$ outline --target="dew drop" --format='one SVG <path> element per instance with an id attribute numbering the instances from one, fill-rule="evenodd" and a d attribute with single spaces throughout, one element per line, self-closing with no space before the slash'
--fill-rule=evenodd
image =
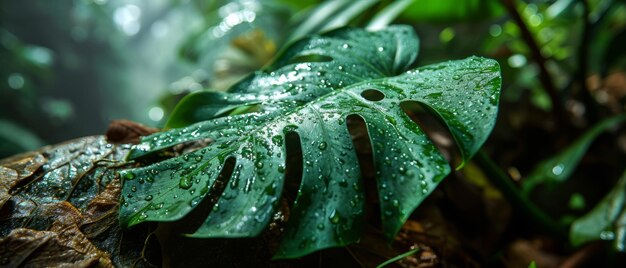
<path id="1" fill-rule="evenodd" d="M 400 174 L 406 174 L 407 172 L 407 171 L 406 167 L 402 166 L 398 168 L 398 170 Z"/>
<path id="2" fill-rule="evenodd" d="M 562 174 L 564 169 L 564 165 L 563 164 L 559 164 L 559 165 L 554 166 L 551 171 L 553 174 L 557 176 Z"/>
<path id="3" fill-rule="evenodd" d="M 125 172 L 123 175 L 124 179 L 129 180 L 131 180 L 135 178 L 135 174 L 132 172 Z"/>
<path id="4" fill-rule="evenodd" d="M 319 143 L 318 148 L 321 150 L 325 150 L 327 146 L 327 143 L 322 141 L 322 142 Z"/>
<path id="5" fill-rule="evenodd" d="M 338 212 L 337 212 L 334 208 L 329 217 L 330 222 L 334 224 L 338 224 L 340 220 L 340 216 Z"/>
<path id="6" fill-rule="evenodd" d="M 203 197 L 197 196 L 199 197 L 196 197 L 191 200 L 190 199 L 189 205 L 192 207 L 194 207 L 199 204 L 202 198 Z"/>
<path id="7" fill-rule="evenodd" d="M 181 178 L 179 185 L 180 188 L 185 189 L 189 189 L 192 185 L 192 178 L 190 177 L 183 177 L 185 178 Z"/>
<path id="8" fill-rule="evenodd" d="M 611 240 L 615 239 L 615 235 L 614 232 L 605 230 L 600 233 L 600 239 L 603 240 Z"/>

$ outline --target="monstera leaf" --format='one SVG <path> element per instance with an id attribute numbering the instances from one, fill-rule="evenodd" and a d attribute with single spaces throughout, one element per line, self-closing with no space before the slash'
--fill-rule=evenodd
<path id="1" fill-rule="evenodd" d="M 193 95 L 182 101 L 169 123 L 173 127 L 191 125 L 145 137 L 129 154 L 129 159 L 138 159 L 175 145 L 197 140 L 210 141 L 208 146 L 158 163 L 122 172 L 125 182 L 120 216 L 122 224 L 130 226 L 146 221 L 174 221 L 186 216 L 215 187 L 218 176 L 227 162 L 234 163 L 232 174 L 227 180 L 222 193 L 201 226 L 190 237 L 248 237 L 257 235 L 266 228 L 275 211 L 283 189 L 287 156 L 286 135 L 296 133 L 301 145 L 303 174 L 297 197 L 292 207 L 282 243 L 277 253 L 276 258 L 298 257 L 323 248 L 339 246 L 358 241 L 363 226 L 364 206 L 364 191 L 357 157 L 346 122 L 347 116 L 356 115 L 364 119 L 371 142 L 384 232 L 391 239 L 414 209 L 424 200 L 450 171 L 449 165 L 423 131 L 401 109 L 400 104 L 409 101 L 420 102 L 446 125 L 457 143 L 464 162 L 473 155 L 487 138 L 495 122 L 501 80 L 497 61 L 476 57 L 432 65 L 407 71 L 417 56 L 418 40 L 410 27 L 395 26 L 374 32 L 348 28 L 306 38 L 290 46 L 267 71 L 257 72 L 233 87 L 229 93 L 206 92 Z"/>

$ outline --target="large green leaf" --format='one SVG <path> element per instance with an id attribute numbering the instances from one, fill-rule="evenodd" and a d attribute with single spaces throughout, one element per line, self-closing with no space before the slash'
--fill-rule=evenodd
<path id="1" fill-rule="evenodd" d="M 358 115 L 364 119 L 372 145 L 384 233 L 391 239 L 411 213 L 450 171 L 449 165 L 425 134 L 400 108 L 400 102 L 417 101 L 425 106 L 444 122 L 457 142 L 464 161 L 476 152 L 492 130 L 496 118 L 501 80 L 497 61 L 476 57 L 437 64 L 406 71 L 416 57 L 418 44 L 416 36 L 410 27 L 394 26 L 374 32 L 357 29 L 342 29 L 322 35 L 312 36 L 295 43 L 279 57 L 269 71 L 258 72 L 233 87 L 230 93 L 200 93 L 183 102 L 170 121 L 172 127 L 214 117 L 234 108 L 255 106 L 254 112 L 221 117 L 145 137 L 129 155 L 129 159 L 136 159 L 180 143 L 208 139 L 212 141 L 207 147 L 148 166 L 123 172 L 122 176 L 126 178 L 120 215 L 122 224 L 130 226 L 146 221 L 173 221 L 184 217 L 203 199 L 215 184 L 219 173 L 228 159 L 235 159 L 234 170 L 217 202 L 199 229 L 191 237 L 246 237 L 258 235 L 271 219 L 282 192 L 286 160 L 285 135 L 295 132 L 299 137 L 303 154 L 303 175 L 297 198 L 292 208 L 282 244 L 276 258 L 298 257 L 323 248 L 344 245 L 358 240 L 363 226 L 364 194 L 359 165 L 346 121 L 347 116 Z M 371 98 L 363 92 L 377 92 L 380 98 Z M 187 103 L 195 103 L 196 107 L 181 107 Z"/>

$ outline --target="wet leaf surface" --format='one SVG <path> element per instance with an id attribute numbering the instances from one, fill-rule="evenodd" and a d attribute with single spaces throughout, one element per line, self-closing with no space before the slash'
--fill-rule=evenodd
<path id="1" fill-rule="evenodd" d="M 181 102 L 168 123 L 169 127 L 181 127 L 201 120 L 212 119 L 182 128 L 147 136 L 130 152 L 129 159 L 138 159 L 176 145 L 196 140 L 212 140 L 207 147 L 148 166 L 123 172 L 123 200 L 120 215 L 123 224 L 129 226 L 148 221 L 173 221 L 183 218 L 199 204 L 215 187 L 218 175 L 227 161 L 234 160 L 234 167 L 218 200 L 199 228 L 191 233 L 192 237 L 249 237 L 258 235 L 266 228 L 281 197 L 289 149 L 285 141 L 289 133 L 296 134 L 301 144 L 303 176 L 277 258 L 291 258 L 301 256 L 320 249 L 344 245 L 358 241 L 363 227 L 364 196 L 359 164 L 346 122 L 347 116 L 356 115 L 364 119 L 372 146 L 383 231 L 390 241 L 414 209 L 427 197 L 450 170 L 448 163 L 423 131 L 400 109 L 400 103 L 412 101 L 420 103 L 445 123 L 461 152 L 462 164 L 474 154 L 486 139 L 494 125 L 500 89 L 499 65 L 495 61 L 477 57 L 431 65 L 407 71 L 417 56 L 418 41 L 410 27 L 396 26 L 376 32 L 369 32 L 357 29 L 343 29 L 297 41 L 284 52 L 268 70 L 257 72 L 234 86 L 229 93 L 203 92 L 190 96 Z M 252 109 L 242 115 L 242 109 Z"/>
<path id="2" fill-rule="evenodd" d="M 577 246 L 590 241 L 601 240 L 613 241 L 613 248 L 617 251 L 626 252 L 626 172 L 610 192 L 606 196 L 603 200 L 594 207 L 589 213 L 578 219 L 571 225 L 570 232 L 570 239 L 572 243 Z"/>
<path id="3" fill-rule="evenodd" d="M 17 155 L 0 161 L 0 178 L 3 178 L 0 182 L 0 209 L 11 196 L 10 191 L 14 189 L 17 185 L 21 183 L 30 176 L 43 165 L 46 160 L 44 156 L 36 152 Z"/>
<path id="4" fill-rule="evenodd" d="M 56 203 L 54 206 L 48 208 L 51 213 L 48 216 L 52 218 L 57 218 L 48 231 L 39 231 L 31 229 L 21 228 L 15 229 L 0 241 L 0 248 L 5 249 L 0 251 L 0 260 L 2 264 L 11 267 L 21 266 L 44 267 L 50 267 L 68 265 L 76 267 L 113 267 L 110 255 L 96 248 L 79 229 L 76 220 L 80 218 L 80 213 L 67 202 Z"/>
<path id="5" fill-rule="evenodd" d="M 150 254 L 159 253 L 158 249 L 143 250 L 146 244 L 153 247 L 155 243 L 145 243 L 150 230 L 148 225 L 129 232 L 124 232 L 118 224 L 119 197 L 121 190 L 120 181 L 115 171 L 124 164 L 123 160 L 131 145 L 115 145 L 107 142 L 102 135 L 74 140 L 58 145 L 44 147 L 38 151 L 15 156 L 0 161 L 0 185 L 6 186 L 6 199 L 0 213 L 0 261 L 7 266 L 46 266 L 99 267 L 130 266 L 134 263 L 140 267 L 149 266 L 147 260 Z"/>

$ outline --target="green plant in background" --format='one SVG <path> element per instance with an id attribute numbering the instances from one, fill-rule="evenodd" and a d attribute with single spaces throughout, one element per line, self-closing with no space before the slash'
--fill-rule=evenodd
<path id="1" fill-rule="evenodd" d="M 169 125 L 178 127 L 205 120 L 196 124 L 144 137 L 128 156 L 136 160 L 175 145 L 196 140 L 211 140 L 209 146 L 162 162 L 123 172 L 125 179 L 120 217 L 123 225 L 130 226 L 146 221 L 173 221 L 184 217 L 214 188 L 220 171 L 229 159 L 234 160 L 234 172 L 225 181 L 224 191 L 204 222 L 192 237 L 249 237 L 258 235 L 270 221 L 282 193 L 287 153 L 286 135 L 297 133 L 303 155 L 303 178 L 277 258 L 294 258 L 324 248 L 349 244 L 358 241 L 363 228 L 364 194 L 359 165 L 346 123 L 350 115 L 358 115 L 365 121 L 373 150 L 383 229 L 388 239 L 392 239 L 411 213 L 450 171 L 448 164 L 425 134 L 399 107 L 402 102 L 417 102 L 425 106 L 448 127 L 460 150 L 463 165 L 484 143 L 495 123 L 501 81 L 498 64 L 492 60 L 477 57 L 431 65 L 407 71 L 417 56 L 418 40 L 410 27 L 393 26 L 373 33 L 357 29 L 343 29 L 309 37 L 294 43 L 269 68 L 255 73 L 232 87 L 229 93 L 205 92 L 191 95 L 183 100 L 170 119 Z M 246 114 L 225 115 L 230 111 L 241 111 L 240 107 L 255 107 Z"/>
<path id="2" fill-rule="evenodd" d="M 550 158 L 545 160 L 538 164 L 529 175 L 527 175 L 522 185 L 522 189 L 525 194 L 529 194 L 536 185 L 540 183 L 553 184 L 562 183 L 571 176 L 589 147 L 596 137 L 607 129 L 614 127 L 618 124 L 626 120 L 626 115 L 623 114 L 607 119 L 599 123 L 576 140 L 565 150 Z"/>
<path id="3" fill-rule="evenodd" d="M 613 241 L 613 248 L 618 251 L 622 252 L 626 251 L 626 172 L 611 191 L 587 214 L 581 217 L 572 223 L 570 231 L 570 237 L 571 243 L 575 246 L 579 246 L 585 243 L 599 239 Z"/>

